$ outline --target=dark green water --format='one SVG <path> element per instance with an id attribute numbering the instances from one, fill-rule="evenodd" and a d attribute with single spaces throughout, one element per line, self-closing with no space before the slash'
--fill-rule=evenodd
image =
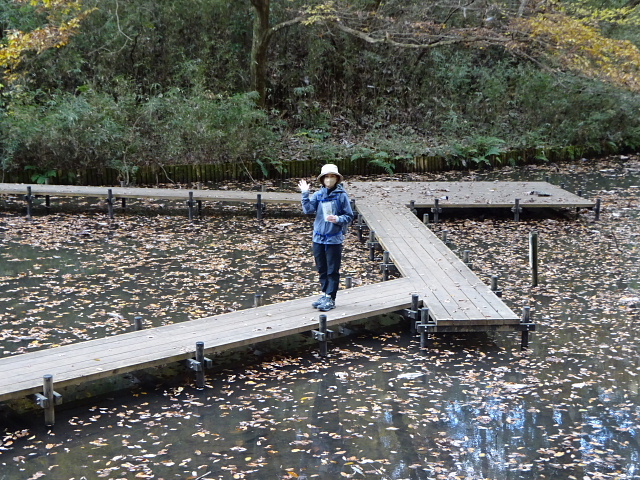
<path id="1" fill-rule="evenodd" d="M 543 218 L 524 215 L 518 224 L 500 214 L 451 218 L 433 229 L 447 229 L 456 251 L 471 250 L 475 270 L 483 278 L 498 272 L 506 303 L 517 313 L 525 303 L 531 306 L 539 330 L 531 335 L 531 348 L 521 353 L 516 333 L 433 338 L 429 350 L 419 351 L 417 339 L 402 331 L 371 334 L 338 344 L 327 359 L 319 359 L 314 351 L 235 368 L 208 377 L 209 388 L 199 392 L 187 380 L 183 386 L 146 388 L 59 413 L 54 429 L 43 428 L 40 417 L 5 427 L 0 449 L 0 480 L 38 478 L 65 479 L 97 478 L 216 479 L 348 478 L 365 479 L 623 479 L 640 478 L 639 311 L 632 300 L 639 296 L 640 168 L 625 162 L 586 163 L 570 167 L 507 170 L 475 175 L 479 179 L 541 180 L 546 176 L 574 191 L 581 189 L 588 198 L 602 198 L 604 207 L 600 222 L 594 222 L 592 212 L 559 212 Z M 238 223 L 224 235 L 217 219 L 200 228 L 198 249 L 210 261 L 188 264 L 190 241 L 152 242 L 147 234 L 142 240 L 118 234 L 93 233 L 92 253 L 83 236 L 65 244 L 29 247 L 4 233 L 1 294 L 3 323 L 15 332 L 3 339 L 5 354 L 15 353 L 18 344 L 27 349 L 33 340 L 15 340 L 15 333 L 34 334 L 22 322 L 27 314 L 62 332 L 43 334 L 40 343 L 82 339 L 84 335 L 115 333 L 129 327 L 125 319 L 137 313 L 152 321 L 184 321 L 189 304 L 208 314 L 235 301 L 244 307 L 253 298 L 248 279 L 256 275 L 278 295 L 277 284 L 305 285 L 285 290 L 285 296 L 314 291 L 305 246 L 306 220 L 278 219 L 269 227 L 278 240 L 253 254 L 246 267 L 239 261 L 249 255 L 222 255 L 232 243 L 241 245 L 257 231 L 252 221 Z M 66 287 L 65 273 L 74 275 L 70 300 L 58 291 L 59 306 L 47 307 L 62 316 L 58 323 L 36 309 L 52 299 L 53 286 L 42 281 L 56 271 Z M 540 286 L 531 288 L 528 269 L 528 233 L 535 228 L 540 234 Z M 354 245 L 350 269 L 365 279 L 376 269 L 361 269 L 367 252 Z M 106 259 L 116 240 L 121 251 L 131 248 L 130 261 L 112 269 Z M 109 324 L 78 333 L 92 317 Z M 187 228 L 182 220 L 171 218 L 166 231 Z M 207 289 L 218 294 L 223 300 L 202 300 Z M 115 277 L 136 279 L 109 288 Z M 232 288 L 219 288 L 215 279 L 225 279 Z M 212 285 L 198 286 L 199 273 Z M 303 241 L 287 244 L 298 233 Z M 271 276 L 281 263 L 289 266 Z M 116 310 L 114 300 L 128 305 Z M 152 320 L 150 312 L 166 312 Z M 245 232 L 234 239 L 231 231 Z M 122 321 L 107 313 L 120 313 Z"/>

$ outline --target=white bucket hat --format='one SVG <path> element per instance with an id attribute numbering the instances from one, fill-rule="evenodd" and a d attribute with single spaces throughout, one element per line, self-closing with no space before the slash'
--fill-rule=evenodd
<path id="1" fill-rule="evenodd" d="M 335 164 L 325 164 L 322 168 L 320 174 L 317 178 L 318 183 L 323 183 L 323 179 L 325 175 L 332 174 L 337 175 L 338 179 L 337 183 L 341 183 L 344 177 L 339 173 L 338 168 Z"/>

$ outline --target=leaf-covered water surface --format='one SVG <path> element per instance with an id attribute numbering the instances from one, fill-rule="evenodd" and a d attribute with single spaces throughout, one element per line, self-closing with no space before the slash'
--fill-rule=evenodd
<path id="1" fill-rule="evenodd" d="M 483 279 L 499 273 L 504 300 L 515 312 L 530 304 L 537 327 L 529 350 L 520 351 L 517 333 L 475 334 L 431 338 L 428 350 L 421 351 L 416 338 L 400 330 L 355 337 L 332 348 L 330 358 L 320 359 L 313 350 L 303 355 L 286 355 L 208 375 L 208 388 L 200 392 L 191 384 L 141 389 L 58 413 L 55 428 L 45 429 L 38 418 L 4 428 L 0 442 L 0 478 L 221 479 L 349 478 L 362 479 L 628 479 L 640 477 L 638 324 L 640 320 L 639 249 L 640 163 L 634 158 L 472 174 L 477 179 L 542 179 L 545 175 L 604 203 L 599 222 L 592 212 L 525 213 L 519 223 L 497 212 L 477 212 L 446 217 L 434 230 L 446 229 L 454 251 L 471 250 L 474 271 Z M 102 213 L 61 213 L 27 222 L 11 209 L 1 214 L 2 266 L 0 298 L 3 356 L 124 331 L 133 315 L 141 315 L 152 326 L 251 306 L 258 285 L 273 302 L 310 294 L 317 290 L 309 252 L 310 219 L 295 215 L 271 216 L 261 223 L 240 211 L 211 213 L 193 225 L 178 215 L 130 214 L 119 216 L 113 229 Z M 380 280 L 377 265 L 367 260 L 366 249 L 350 236 L 345 269 L 362 283 Z M 527 239 L 532 229 L 540 233 L 540 285 L 531 288 Z M 467 173 L 411 178 L 444 180 L 470 177 Z"/>

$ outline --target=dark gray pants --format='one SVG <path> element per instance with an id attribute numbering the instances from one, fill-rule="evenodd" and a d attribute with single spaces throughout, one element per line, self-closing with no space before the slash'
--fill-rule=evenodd
<path id="1" fill-rule="evenodd" d="M 335 301 L 336 296 L 340 283 L 340 270 L 343 244 L 321 244 L 313 242 L 313 251 L 316 265 L 319 275 L 320 284 L 323 292 L 331 297 Z"/>

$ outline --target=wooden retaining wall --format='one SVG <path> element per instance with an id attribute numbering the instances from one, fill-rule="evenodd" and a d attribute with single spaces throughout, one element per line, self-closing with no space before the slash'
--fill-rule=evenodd
<path id="1" fill-rule="evenodd" d="M 292 161 L 275 164 L 265 164 L 266 176 L 262 166 L 255 162 L 221 163 L 203 165 L 141 166 L 132 177 L 131 184 L 147 186 L 170 183 L 190 184 L 200 182 L 210 182 L 214 183 L 233 180 L 248 181 L 252 179 L 257 180 L 315 177 L 325 161 L 317 160 Z M 58 171 L 57 176 L 51 179 L 51 183 L 60 185 L 115 186 L 120 185 L 120 178 L 118 170 L 111 168 L 93 168 L 77 171 L 71 175 L 64 171 Z M 395 163 L 394 173 L 425 173 L 456 169 L 456 165 L 449 164 L 443 157 L 429 156 L 420 156 L 410 163 L 399 161 Z M 338 165 L 340 172 L 346 175 L 386 174 L 384 168 L 373 164 L 364 158 L 356 160 L 346 159 L 329 161 Z M 491 161 L 493 167 L 511 163 L 521 165 L 538 161 L 534 151 L 510 151 Z M 0 183 L 34 183 L 32 170 L 18 172 L 0 172 Z M 566 151 L 549 152 L 549 160 L 554 161 L 562 161 L 566 156 Z M 463 168 L 473 169 L 476 165 L 470 164 Z"/>

